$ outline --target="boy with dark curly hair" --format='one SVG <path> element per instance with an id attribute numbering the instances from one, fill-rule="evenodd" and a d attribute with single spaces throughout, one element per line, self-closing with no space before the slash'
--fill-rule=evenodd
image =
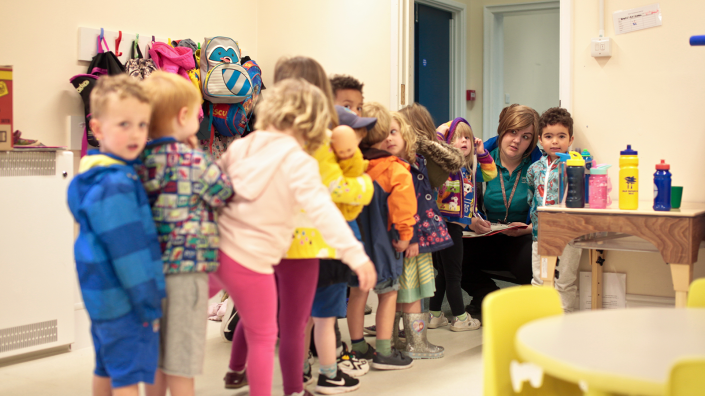
<path id="1" fill-rule="evenodd" d="M 343 106 L 353 111 L 358 117 L 362 117 L 363 96 L 362 92 L 364 84 L 350 75 L 334 75 L 330 80 L 334 97 L 335 105 Z"/>
<path id="2" fill-rule="evenodd" d="M 541 206 L 553 205 L 559 203 L 560 186 L 559 161 L 557 153 L 567 153 L 574 139 L 573 132 L 573 120 L 569 112 L 563 108 L 555 107 L 545 111 L 539 119 L 539 139 L 545 153 L 541 159 L 530 166 L 527 173 L 528 191 L 528 202 L 531 206 L 530 213 L 533 228 L 532 261 L 533 285 L 538 286 L 543 284 L 540 274 L 540 257 L 537 250 L 538 223 L 537 218 L 537 208 Z M 572 312 L 577 301 L 577 272 L 582 250 L 567 245 L 557 263 L 558 274 L 555 280 L 555 286 L 559 293 L 564 311 Z"/>

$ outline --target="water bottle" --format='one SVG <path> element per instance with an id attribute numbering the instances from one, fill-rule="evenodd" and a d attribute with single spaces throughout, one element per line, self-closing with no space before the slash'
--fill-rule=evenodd
<path id="1" fill-rule="evenodd" d="M 591 176 L 590 170 L 593 164 L 593 158 L 587 149 L 583 149 L 580 155 L 584 158 L 586 168 L 585 177 L 585 201 L 589 203 L 589 180 Z"/>
<path id="2" fill-rule="evenodd" d="M 612 166 L 607 164 L 605 165 L 601 165 L 594 167 L 590 170 L 590 177 L 589 182 L 590 184 L 589 201 L 590 208 L 595 209 L 604 209 L 607 207 L 608 193 L 608 176 L 607 174 L 608 168 Z"/>
<path id="3" fill-rule="evenodd" d="M 627 145 L 627 149 L 620 152 L 619 193 L 619 209 L 628 210 L 636 210 L 639 204 L 638 191 L 638 152 L 631 149 L 631 145 Z"/>
<path id="4" fill-rule="evenodd" d="M 585 182 L 584 178 L 585 174 L 585 162 L 579 153 L 572 151 L 569 153 L 571 157 L 567 162 L 567 168 L 568 192 L 566 198 L 566 207 L 571 208 L 585 208 Z"/>
<path id="5" fill-rule="evenodd" d="M 653 209 L 657 211 L 670 211 L 671 207 L 671 180 L 670 165 L 665 163 L 665 160 L 661 160 L 661 163 L 656 165 L 656 171 L 654 174 L 654 204 Z"/>
<path id="6" fill-rule="evenodd" d="M 566 162 L 569 158 L 570 160 L 570 155 L 566 153 L 556 153 L 559 159 L 558 165 L 559 175 L 559 193 L 558 202 L 555 203 L 561 207 L 565 207 L 565 200 L 567 192 L 567 185 Z"/>

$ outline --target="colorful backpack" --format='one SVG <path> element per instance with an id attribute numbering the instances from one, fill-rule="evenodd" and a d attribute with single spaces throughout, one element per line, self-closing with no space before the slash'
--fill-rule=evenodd
<path id="1" fill-rule="evenodd" d="M 249 60 L 243 64 L 243 68 L 247 71 L 248 76 L 252 82 L 253 89 L 251 94 L 242 102 L 233 104 L 221 103 L 212 103 L 210 106 L 209 116 L 211 124 L 216 131 L 223 136 L 230 136 L 243 135 L 248 126 L 248 122 L 253 112 L 254 107 L 259 97 L 262 84 L 261 75 L 261 70 L 254 60 Z"/>
<path id="2" fill-rule="evenodd" d="M 200 61 L 200 75 L 202 91 L 204 99 L 213 103 L 239 103 L 245 101 L 253 92 L 253 82 L 248 71 L 240 63 L 241 53 L 238 45 L 232 38 L 219 36 L 211 38 L 205 38 L 205 44 L 202 49 Z"/>

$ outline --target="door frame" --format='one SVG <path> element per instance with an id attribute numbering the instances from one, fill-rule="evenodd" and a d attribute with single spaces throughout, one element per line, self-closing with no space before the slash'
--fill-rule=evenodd
<path id="1" fill-rule="evenodd" d="M 483 141 L 496 135 L 498 124 L 497 114 L 505 107 L 503 82 L 504 72 L 504 53 L 503 22 L 505 14 L 517 12 L 556 9 L 560 9 L 559 14 L 560 25 L 559 32 L 559 104 L 570 111 L 571 101 L 571 92 L 570 87 L 572 63 L 571 47 L 572 35 L 572 0 L 557 0 L 549 1 L 489 6 L 484 6 L 483 26 Z"/>
<path id="2" fill-rule="evenodd" d="M 465 116 L 466 109 L 465 94 L 466 85 L 467 31 L 466 4 L 451 0 L 391 0 L 391 23 L 391 73 L 390 96 L 390 110 L 397 110 L 404 106 L 412 104 L 414 100 L 414 45 L 415 3 L 431 6 L 451 13 L 449 38 L 450 42 L 450 96 L 449 101 L 451 113 L 460 116 Z"/>

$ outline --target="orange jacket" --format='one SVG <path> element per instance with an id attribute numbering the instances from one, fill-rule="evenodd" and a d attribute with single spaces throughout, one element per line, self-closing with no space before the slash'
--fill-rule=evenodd
<path id="1" fill-rule="evenodd" d="M 414 218 L 417 211 L 417 205 L 416 196 L 410 171 L 410 164 L 384 151 L 368 148 L 365 152 L 365 158 L 370 160 L 367 173 L 388 195 L 387 202 L 389 212 L 388 231 L 394 223 L 401 240 L 408 241 L 412 239 L 414 226 L 416 222 Z"/>

